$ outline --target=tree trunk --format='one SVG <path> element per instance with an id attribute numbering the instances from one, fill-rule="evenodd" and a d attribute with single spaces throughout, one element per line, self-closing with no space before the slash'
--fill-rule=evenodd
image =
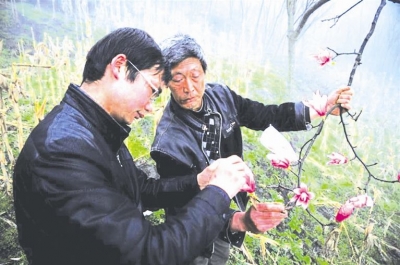
<path id="1" fill-rule="evenodd" d="M 288 28 L 287 32 L 288 44 L 288 72 L 287 89 L 290 91 L 292 87 L 293 71 L 295 60 L 295 46 L 296 38 L 294 38 L 294 18 L 296 6 L 296 0 L 286 0 L 287 7 L 288 21 Z"/>

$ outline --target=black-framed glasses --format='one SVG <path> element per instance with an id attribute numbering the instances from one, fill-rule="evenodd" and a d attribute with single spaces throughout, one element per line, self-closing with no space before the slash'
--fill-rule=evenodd
<path id="1" fill-rule="evenodd" d="M 135 69 L 145 80 L 150 86 L 150 87 L 152 91 L 152 95 L 151 93 L 150 99 L 151 101 L 155 101 L 157 97 L 161 94 L 162 90 L 161 88 L 156 88 L 150 81 L 147 76 L 138 69 L 131 61 L 127 59 L 127 60 Z"/>

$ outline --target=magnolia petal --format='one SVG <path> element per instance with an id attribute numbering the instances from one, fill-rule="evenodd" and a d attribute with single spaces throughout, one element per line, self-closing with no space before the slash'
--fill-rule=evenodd
<path id="1" fill-rule="evenodd" d="M 293 189 L 293 192 L 296 194 L 291 198 L 290 202 L 292 202 L 296 201 L 296 206 L 301 206 L 305 209 L 308 207 L 309 201 L 315 197 L 315 195 L 313 192 L 309 192 L 306 184 L 302 183 L 300 183 L 300 187 L 298 188 Z"/>
<path id="2" fill-rule="evenodd" d="M 263 146 L 267 148 L 271 152 L 287 159 L 290 163 L 295 162 L 299 159 L 298 158 L 289 141 L 279 132 L 271 125 L 266 129 L 264 130 L 260 138 L 260 141 Z"/>
<path id="3" fill-rule="evenodd" d="M 286 157 L 282 157 L 282 156 L 275 154 L 271 153 L 267 155 L 267 157 L 271 162 L 272 166 L 277 167 L 275 168 L 280 168 L 285 169 L 289 168 L 290 164 L 290 162 Z"/>
<path id="4" fill-rule="evenodd" d="M 323 66 L 329 63 L 332 64 L 334 64 L 333 63 L 332 59 L 334 55 L 331 51 L 327 50 L 323 50 L 319 52 L 320 53 L 314 55 L 314 57 L 320 65 L 321 66 Z"/>
<path id="5" fill-rule="evenodd" d="M 299 200 L 297 200 L 296 205 L 297 206 L 302 206 L 304 210 L 305 209 L 308 207 L 308 202 Z"/>
<path id="6" fill-rule="evenodd" d="M 300 183 L 300 187 L 302 190 L 306 190 L 307 192 L 308 188 L 307 185 L 304 183 Z"/>
<path id="7" fill-rule="evenodd" d="M 293 190 L 293 191 L 295 194 L 300 196 L 301 192 L 301 188 L 296 188 L 294 189 Z"/>
<path id="8" fill-rule="evenodd" d="M 365 194 L 363 194 L 352 198 L 347 201 L 350 203 L 352 203 L 355 208 L 362 208 L 368 206 L 366 207 L 370 207 L 373 206 L 373 202 L 372 198 Z"/>
<path id="9" fill-rule="evenodd" d="M 347 202 L 341 206 L 335 218 L 335 219 L 337 222 L 341 222 L 345 220 L 346 219 L 351 216 L 355 208 L 353 204 L 348 202 Z"/>
<path id="10" fill-rule="evenodd" d="M 318 90 L 313 94 L 313 98 L 312 100 L 308 100 L 307 102 L 310 108 L 314 109 L 320 117 L 321 116 L 325 116 L 327 111 L 327 102 L 328 98 L 327 95 L 322 95 L 321 97 L 319 90 Z"/>

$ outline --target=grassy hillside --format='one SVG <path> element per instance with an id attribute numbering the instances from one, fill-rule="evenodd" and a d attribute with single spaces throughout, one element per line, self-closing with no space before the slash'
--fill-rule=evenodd
<path id="1" fill-rule="evenodd" d="M 304 182 L 316 196 L 311 202 L 307 210 L 296 206 L 289 210 L 289 217 L 277 228 L 263 235 L 247 235 L 243 249 L 235 249 L 229 264 L 396 264 L 400 258 L 399 242 L 400 224 L 400 208 L 397 203 L 400 195 L 400 183 L 395 182 L 400 168 L 399 159 L 400 140 L 395 135 L 395 128 L 381 128 L 378 118 L 360 116 L 356 121 L 344 114 L 347 134 L 354 147 L 350 147 L 339 118 L 329 116 L 320 134 L 316 135 L 317 127 L 309 131 L 283 134 L 294 146 L 296 152 L 304 151 L 309 147 L 309 153 L 303 162 L 301 172 L 297 165 L 288 170 L 274 169 L 266 158 L 268 152 L 259 142 L 260 132 L 244 129 L 245 157 L 257 178 L 257 197 L 262 201 L 278 201 L 288 203 L 299 181 Z M 29 28 L 23 31 L 25 35 L 12 41 L 12 32 L 3 28 L 0 52 L 0 145 L 2 149 L 0 153 L 0 264 L 27 264 L 18 245 L 12 198 L 12 167 L 26 138 L 31 130 L 62 97 L 69 82 L 79 83 L 86 52 L 95 41 L 91 36 L 79 42 L 65 35 L 57 39 L 45 34 L 33 42 L 29 37 Z M 285 91 L 286 80 L 269 68 L 251 63 L 238 65 L 226 58 L 209 58 L 208 80 L 224 82 L 242 95 L 262 102 L 273 103 L 311 98 L 311 95 L 301 95 L 294 91 Z M 130 135 L 126 142 L 136 161 L 151 174 L 155 174 L 148 152 L 161 111 L 170 95 L 164 92 L 157 103 L 157 110 L 154 114 L 132 125 L 134 134 Z M 337 224 L 333 219 L 340 206 L 349 198 L 365 191 L 375 200 L 374 207 L 358 209 L 348 220 Z M 343 153 L 351 159 L 345 166 L 327 166 L 327 155 L 334 151 Z M 162 222 L 162 213 L 158 212 L 151 217 L 156 224 Z M 2 24 L 6 26 L 11 19 L 1 15 Z M 317 135 L 312 146 L 306 143 Z M 314 122 L 315 127 L 322 120 Z"/>

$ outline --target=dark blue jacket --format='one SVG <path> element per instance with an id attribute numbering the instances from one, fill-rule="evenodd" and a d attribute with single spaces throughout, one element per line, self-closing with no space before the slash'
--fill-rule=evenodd
<path id="1" fill-rule="evenodd" d="M 16 217 L 20 243 L 27 255 L 28 259 L 32 265 L 127 264 L 186 264 L 201 253 L 202 248 L 212 243 L 226 222 L 230 200 L 225 192 L 214 186 L 210 186 L 201 191 L 194 199 L 183 208 L 180 214 L 157 226 L 153 226 L 144 219 L 142 212 L 147 207 L 164 207 L 174 204 L 178 194 L 187 189 L 198 189 L 196 176 L 192 175 L 164 180 L 148 179 L 146 175 L 136 167 L 130 154 L 123 142 L 131 131 L 128 126 L 119 124 L 75 85 L 70 85 L 61 103 L 52 110 L 31 133 L 17 160 L 14 171 L 14 194 Z"/>
<path id="2" fill-rule="evenodd" d="M 221 84 L 212 83 L 207 84 L 203 99 L 206 105 L 205 113 L 218 113 L 222 116 L 220 149 L 221 157 L 236 155 L 242 158 L 243 152 L 242 134 L 240 127 L 244 126 L 253 130 L 263 130 L 272 124 L 278 131 L 294 131 L 306 129 L 306 124 L 310 122 L 309 109 L 302 103 L 284 103 L 280 105 L 267 105 L 241 97 L 226 86 Z M 180 176 L 200 173 L 210 163 L 203 151 L 201 142 L 204 134 L 203 128 L 204 122 L 198 115 L 191 111 L 181 108 L 172 97 L 165 109 L 156 131 L 156 135 L 151 150 L 151 155 L 157 164 L 157 169 L 161 178 L 168 178 L 168 176 Z M 221 238 L 239 247 L 242 243 L 244 238 L 244 233 L 230 233 L 227 228 L 228 222 L 221 234 Z M 181 206 L 185 205 L 197 192 L 188 189 L 181 197 Z M 247 202 L 246 193 L 239 193 L 235 199 L 244 211 Z M 177 208 L 170 206 L 167 210 L 168 215 L 178 212 Z"/>

